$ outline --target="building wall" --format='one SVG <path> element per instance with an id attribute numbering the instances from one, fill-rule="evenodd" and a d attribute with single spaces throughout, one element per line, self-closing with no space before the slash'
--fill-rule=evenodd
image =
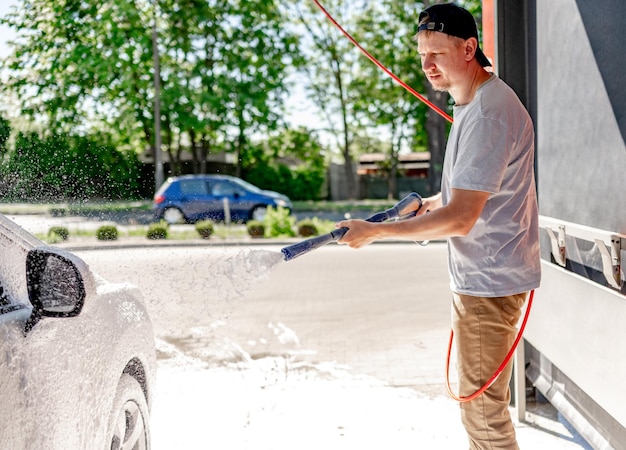
<path id="1" fill-rule="evenodd" d="M 540 215 L 567 222 L 597 229 L 626 234 L 626 209 L 623 199 L 626 189 L 626 92 L 624 80 L 626 65 L 622 41 L 623 29 L 626 24 L 626 2 L 622 0 L 500 0 L 498 5 L 503 11 L 511 4 L 515 9 L 524 3 L 525 11 L 518 21 L 527 23 L 526 57 L 524 66 L 526 98 L 536 128 L 537 178 Z M 537 350 L 531 358 L 530 377 L 536 385 L 594 448 L 626 449 L 626 411 L 621 397 L 614 395 L 622 384 L 626 361 L 623 343 L 626 335 L 621 324 L 626 312 L 623 291 L 607 288 L 593 277 L 593 262 L 601 256 L 593 239 L 575 239 L 568 237 L 566 241 L 567 263 L 565 269 L 551 261 L 550 240 L 542 240 L 542 281 L 524 337 Z M 498 41 L 513 59 L 518 48 Z M 578 264 L 578 258 L 584 258 L 583 264 Z"/>
<path id="2" fill-rule="evenodd" d="M 538 190 L 541 214 L 605 230 L 626 233 L 626 210 L 624 199 L 626 192 L 626 91 L 625 85 L 626 60 L 622 43 L 624 26 L 626 22 L 626 3 L 622 0 L 551 0 L 536 2 L 536 110 Z"/>

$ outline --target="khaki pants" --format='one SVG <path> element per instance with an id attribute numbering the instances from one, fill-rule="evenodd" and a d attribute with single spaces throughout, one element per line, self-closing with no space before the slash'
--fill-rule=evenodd
<path id="1" fill-rule="evenodd" d="M 525 293 L 505 297 L 487 298 L 455 294 L 453 295 L 452 316 L 453 327 L 456 343 L 459 379 L 459 396 L 469 396 L 482 387 L 485 383 L 496 371 L 504 360 L 517 335 L 516 325 L 521 314 L 521 309 L 527 297 Z M 462 421 L 467 432 L 472 450 L 518 449 L 515 432 L 508 409 L 510 394 L 509 383 L 512 371 L 511 361 L 489 389 L 476 399 L 460 404 Z"/>

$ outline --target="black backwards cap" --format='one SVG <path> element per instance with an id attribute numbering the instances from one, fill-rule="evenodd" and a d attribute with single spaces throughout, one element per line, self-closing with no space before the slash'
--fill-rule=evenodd
<path id="1" fill-rule="evenodd" d="M 470 12 L 463 8 L 453 3 L 435 4 L 420 13 L 418 33 L 427 30 L 441 32 L 464 39 L 468 39 L 472 37 L 478 39 L 478 35 L 476 23 Z M 480 48 L 481 47 L 477 47 L 475 57 L 482 67 L 491 66 L 491 64 Z"/>

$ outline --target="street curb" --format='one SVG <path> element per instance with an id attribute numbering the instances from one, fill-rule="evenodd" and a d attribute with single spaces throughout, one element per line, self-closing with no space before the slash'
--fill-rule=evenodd
<path id="1" fill-rule="evenodd" d="M 71 252 L 80 251 L 119 250 L 143 248 L 202 247 L 250 247 L 273 246 L 285 247 L 302 241 L 304 239 L 278 239 L 265 238 L 256 240 L 226 240 L 222 241 L 194 240 L 158 240 L 145 242 L 137 240 L 132 242 L 105 242 L 105 241 L 93 243 L 59 243 L 52 246 L 62 248 Z M 393 240 L 388 241 L 377 241 L 369 245 L 394 245 L 411 243 L 411 241 Z M 445 240 L 437 240 L 430 243 L 445 243 Z M 335 242 L 331 242 L 326 245 L 342 245 Z"/>

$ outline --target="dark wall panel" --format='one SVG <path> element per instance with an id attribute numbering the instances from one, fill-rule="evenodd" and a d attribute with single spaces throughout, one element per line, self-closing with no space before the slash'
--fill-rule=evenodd
<path id="1" fill-rule="evenodd" d="M 593 227 L 626 234 L 626 149 L 623 136 L 625 101 L 624 77 L 626 62 L 622 45 L 626 3 L 622 0 L 604 0 L 589 2 L 581 0 L 536 1 L 536 32 L 531 38 L 536 44 L 536 101 L 535 124 L 537 132 L 537 159 L 540 214 Z"/>

